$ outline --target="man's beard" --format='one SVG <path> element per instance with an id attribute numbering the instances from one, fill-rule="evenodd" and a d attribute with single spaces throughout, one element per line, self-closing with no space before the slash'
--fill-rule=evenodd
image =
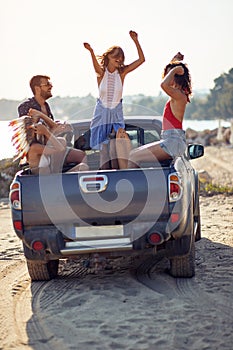
<path id="1" fill-rule="evenodd" d="M 48 98 L 52 97 L 52 93 L 50 92 L 43 92 L 42 94 L 41 92 L 41 97 L 45 100 L 50 99 Z"/>

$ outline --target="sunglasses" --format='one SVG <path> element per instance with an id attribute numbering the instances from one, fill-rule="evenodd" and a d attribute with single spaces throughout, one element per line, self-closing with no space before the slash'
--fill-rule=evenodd
<path id="1" fill-rule="evenodd" d="M 51 82 L 46 82 L 48 83 L 40 84 L 40 88 L 42 86 L 53 86 Z"/>

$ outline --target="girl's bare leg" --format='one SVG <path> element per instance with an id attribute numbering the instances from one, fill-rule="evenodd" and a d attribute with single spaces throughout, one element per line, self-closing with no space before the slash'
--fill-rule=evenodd
<path id="1" fill-rule="evenodd" d="M 100 150 L 100 169 L 103 170 L 110 169 L 109 159 L 109 155 L 108 144 L 103 144 L 102 150 Z"/>
<path id="2" fill-rule="evenodd" d="M 141 161 L 150 162 L 156 162 L 168 159 L 171 159 L 171 156 L 164 151 L 160 146 L 160 142 L 156 142 L 154 143 L 145 145 L 138 148 L 134 149 L 130 152 L 128 166 L 128 168 L 135 168 L 140 167 L 140 163 Z"/>
<path id="3" fill-rule="evenodd" d="M 62 172 L 63 165 L 66 153 L 66 148 L 64 151 L 58 152 L 51 155 L 51 168 L 53 173 L 57 173 Z M 61 137 L 57 137 L 58 141 L 59 139 L 60 143 L 62 143 L 65 148 L 67 145 L 65 138 Z M 49 140 L 48 143 L 46 144 L 49 144 Z"/>
<path id="4" fill-rule="evenodd" d="M 67 172 L 72 172 L 83 171 L 87 171 L 89 170 L 89 166 L 85 163 L 81 163 L 77 165 L 68 170 Z"/>
<path id="5" fill-rule="evenodd" d="M 117 158 L 116 147 L 116 139 L 111 139 L 109 145 L 109 153 L 111 164 L 111 168 L 114 169 L 119 169 L 119 166 Z"/>
<path id="6" fill-rule="evenodd" d="M 127 169 L 128 167 L 128 165 L 129 155 L 132 148 L 131 142 L 129 138 L 127 133 L 126 133 L 125 129 L 121 128 L 119 128 L 117 132 L 116 139 L 116 149 L 118 160 L 119 168 L 122 169 Z"/>
<path id="7" fill-rule="evenodd" d="M 85 164 L 85 161 L 86 157 L 85 152 L 82 151 L 77 149 L 70 149 L 68 154 L 67 155 L 66 159 L 66 163 L 79 163 L 84 162 Z"/>

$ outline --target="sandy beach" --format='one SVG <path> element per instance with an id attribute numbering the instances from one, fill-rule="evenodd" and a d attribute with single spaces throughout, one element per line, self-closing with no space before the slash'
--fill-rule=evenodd
<path id="1" fill-rule="evenodd" d="M 233 195 L 220 194 L 212 196 L 200 196 L 201 211 L 202 239 L 196 243 L 196 276 L 190 279 L 174 278 L 167 274 L 168 261 L 158 256 L 155 262 L 150 259 L 117 259 L 110 261 L 107 268 L 96 273 L 92 269 L 88 269 L 82 261 L 62 261 L 58 278 L 48 282 L 31 282 L 28 275 L 20 241 L 16 236 L 12 227 L 9 207 L 6 202 L 1 202 L 0 211 L 1 228 L 0 253 L 0 349 L 71 350 L 103 350 L 107 349 L 172 350 L 231 350 L 233 341 L 233 206 Z M 207 171 L 215 184 L 233 186 L 233 147 L 207 147 L 203 158 L 192 161 L 193 166 L 199 170 Z"/>

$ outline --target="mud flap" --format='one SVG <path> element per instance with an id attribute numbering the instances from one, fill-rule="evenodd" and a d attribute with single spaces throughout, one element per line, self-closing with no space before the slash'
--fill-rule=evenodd
<path id="1" fill-rule="evenodd" d="M 57 258 L 61 257 L 60 250 L 65 247 L 64 246 L 64 239 L 61 232 L 56 230 L 49 229 L 45 229 L 44 232 L 41 230 L 35 230 L 27 231 L 24 236 L 23 244 L 24 252 L 25 257 L 30 260 L 47 260 L 48 256 L 55 258 L 56 257 Z M 34 251 L 31 247 L 34 240 L 39 240 L 43 242 L 45 245 L 46 249 L 41 251 Z"/>
<path id="2" fill-rule="evenodd" d="M 191 246 L 191 236 L 184 236 L 180 238 L 175 240 L 171 240 L 166 242 L 166 257 L 170 257 L 181 256 L 188 254 L 190 250 Z"/>

